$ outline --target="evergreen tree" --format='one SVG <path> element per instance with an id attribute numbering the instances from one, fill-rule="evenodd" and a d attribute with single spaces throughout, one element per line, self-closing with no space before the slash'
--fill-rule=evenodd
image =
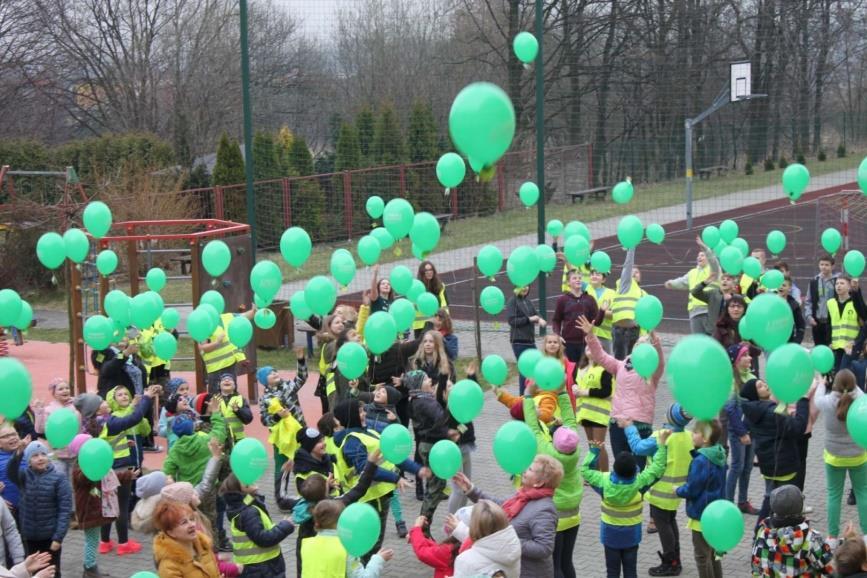
<path id="1" fill-rule="evenodd" d="M 382 108 L 378 121 L 375 128 L 372 146 L 372 157 L 377 164 L 387 165 L 400 163 L 404 161 L 405 149 L 400 124 L 393 106 L 385 104 Z"/>
<path id="2" fill-rule="evenodd" d="M 369 107 L 365 106 L 358 114 L 356 118 L 356 125 L 358 133 L 359 144 L 364 162 L 368 165 L 374 164 L 371 155 L 371 148 L 374 136 L 375 128 L 375 118 L 373 112 Z"/>
<path id="3" fill-rule="evenodd" d="M 341 126 L 336 148 L 335 171 L 337 172 L 354 169 L 361 168 L 362 164 L 362 152 L 357 129 L 352 125 L 344 122 Z"/>
<path id="4" fill-rule="evenodd" d="M 316 240 L 324 238 L 327 234 L 327 228 L 323 232 L 323 214 L 325 210 L 325 199 L 317 178 L 309 179 L 296 179 L 292 181 L 291 207 L 293 224 L 303 228 Z M 306 176 L 314 174 L 314 164 L 312 155 L 303 137 L 296 135 L 293 139 L 288 155 L 289 165 L 293 175 Z"/>
<path id="5" fill-rule="evenodd" d="M 410 115 L 407 139 L 409 150 L 409 162 L 414 163 L 436 160 L 439 152 L 437 127 L 431 107 L 419 99 L 414 105 Z"/>
<path id="6" fill-rule="evenodd" d="M 279 166 L 277 152 L 275 148 L 275 141 L 272 134 L 264 131 L 258 131 L 254 134 L 253 145 L 253 161 L 254 179 L 258 181 L 278 178 L 282 176 Z"/>
<path id="7" fill-rule="evenodd" d="M 314 174 L 313 158 L 304 138 L 297 135 L 293 140 L 289 150 L 289 165 L 294 175 L 302 176 L 306 176 Z"/>
<path id="8" fill-rule="evenodd" d="M 283 209 L 282 183 L 275 180 L 282 176 L 277 153 L 274 136 L 269 132 L 257 131 L 254 136 L 253 143 L 253 163 L 255 186 L 256 221 L 259 233 L 258 242 L 264 246 L 277 246 L 283 229 L 282 215 Z"/>
<path id="9" fill-rule="evenodd" d="M 231 139 L 225 131 L 221 136 L 217 151 L 216 160 L 212 175 L 212 182 L 214 186 L 238 185 L 245 182 L 245 175 L 244 160 L 237 141 Z M 224 192 L 224 217 L 229 220 L 240 222 L 248 222 L 245 200 L 245 188 L 236 186 L 228 189 Z"/>
<path id="10" fill-rule="evenodd" d="M 294 136 L 288 126 L 284 125 L 278 130 L 275 146 L 280 168 L 280 176 L 288 176 L 291 174 L 289 160 L 289 151 L 291 147 Z"/>

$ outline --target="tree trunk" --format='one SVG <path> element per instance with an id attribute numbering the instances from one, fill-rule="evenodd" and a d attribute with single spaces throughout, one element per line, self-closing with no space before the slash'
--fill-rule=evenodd
<path id="1" fill-rule="evenodd" d="M 815 74 L 815 82 L 813 112 L 813 138 L 811 150 L 815 155 L 821 147 L 822 117 L 822 106 L 827 62 L 830 45 L 830 22 L 831 0 L 821 0 L 819 51 L 818 51 Z"/>
<path id="2" fill-rule="evenodd" d="M 597 105 L 593 154 L 593 166 L 596 167 L 594 184 L 602 184 L 613 176 L 608 174 L 607 160 L 607 141 L 606 128 L 608 108 L 608 101 L 612 68 L 612 55 L 617 23 L 618 0 L 611 0 L 610 11 L 608 19 L 607 31 L 599 74 L 597 78 Z"/>

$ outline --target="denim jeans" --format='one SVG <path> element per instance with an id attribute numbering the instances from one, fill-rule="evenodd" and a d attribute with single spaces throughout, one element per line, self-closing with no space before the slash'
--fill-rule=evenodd
<path id="1" fill-rule="evenodd" d="M 615 325 L 612 329 L 613 341 L 613 354 L 616 359 L 623 360 L 630 354 L 638 339 L 640 331 L 638 326 L 632 327 L 623 327 Z"/>
<path id="2" fill-rule="evenodd" d="M 535 349 L 536 347 L 535 343 L 529 343 L 513 342 L 511 344 L 514 355 L 517 362 L 521 354 L 528 349 Z M 519 374 L 519 395 L 523 395 L 525 390 L 526 378 L 521 374 Z"/>
<path id="3" fill-rule="evenodd" d="M 748 445 L 742 444 L 739 437 L 730 431 L 728 435 L 729 443 L 729 450 L 731 462 L 726 479 L 726 489 L 725 498 L 734 502 L 735 494 L 735 490 L 739 482 L 737 505 L 748 501 L 748 493 L 751 474 L 753 467 L 754 448 L 752 444 Z"/>
<path id="4" fill-rule="evenodd" d="M 622 578 L 637 578 L 637 563 L 638 547 L 637 545 L 630 548 L 622 549 L 611 548 L 606 546 L 604 547 L 607 578 L 621 578 L 621 566 L 622 568 Z"/>

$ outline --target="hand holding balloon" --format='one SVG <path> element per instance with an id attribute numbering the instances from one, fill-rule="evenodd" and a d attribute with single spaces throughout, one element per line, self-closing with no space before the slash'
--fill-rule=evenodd
<path id="1" fill-rule="evenodd" d="M 471 480 L 462 472 L 458 472 L 452 479 L 461 491 L 465 494 L 469 493 L 473 488 L 473 484 Z"/>

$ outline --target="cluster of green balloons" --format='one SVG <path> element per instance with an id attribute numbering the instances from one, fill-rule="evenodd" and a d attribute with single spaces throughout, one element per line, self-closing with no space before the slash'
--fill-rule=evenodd
<path id="1" fill-rule="evenodd" d="M 537 453 L 537 442 L 532 430 L 522 421 L 511 420 L 502 425 L 495 434 L 493 445 L 493 452 L 497 462 L 503 470 L 510 474 L 517 475 L 525 471 L 533 461 Z"/>
<path id="2" fill-rule="evenodd" d="M 21 298 L 17 292 L 11 289 L 0 290 L 0 327 L 14 327 L 23 331 L 29 328 L 33 319 L 33 311 L 31 305 L 26 301 Z"/>
<path id="3" fill-rule="evenodd" d="M 794 163 L 787 166 L 782 175 L 782 183 L 784 192 L 789 199 L 793 202 L 797 201 L 802 195 L 809 184 L 810 178 L 809 170 L 802 164 Z"/>
<path id="4" fill-rule="evenodd" d="M 465 177 L 466 171 L 466 165 L 463 158 L 455 152 L 448 152 L 441 156 L 436 165 L 436 171 L 437 177 L 442 186 L 448 189 L 456 187 L 462 183 Z"/>
<path id="5" fill-rule="evenodd" d="M 378 540 L 381 531 L 379 514 L 370 504 L 357 502 L 348 506 L 340 515 L 337 525 L 337 534 L 348 554 L 354 557 L 361 557 L 371 550 Z"/>
<path id="6" fill-rule="evenodd" d="M 32 395 L 32 381 L 30 373 L 24 365 L 16 359 L 11 357 L 2 357 L 0 361 L 0 381 L 3 385 L 4 395 L 0 397 L 0 415 L 10 420 L 16 419 L 23 413 L 30 403 Z"/>
<path id="7" fill-rule="evenodd" d="M 506 92 L 492 83 L 479 82 L 471 84 L 460 91 L 453 102 L 449 116 L 449 128 L 452 141 L 460 152 L 470 159 L 470 164 L 483 168 L 493 166 L 509 148 L 514 137 L 516 122 L 514 107 Z"/>
<path id="8" fill-rule="evenodd" d="M 43 266 L 50 269 L 56 269 L 68 258 L 75 263 L 81 264 L 86 258 L 90 250 L 90 242 L 86 234 L 78 228 L 68 229 L 61 237 L 58 233 L 52 232 L 44 233 L 37 242 L 36 250 L 38 259 Z"/>
<path id="9" fill-rule="evenodd" d="M 513 41 L 513 49 L 516 56 L 522 63 L 529 64 L 537 59 L 539 48 L 538 40 L 532 33 L 524 31 L 516 35 Z"/>
<path id="10" fill-rule="evenodd" d="M 718 341 L 705 335 L 690 335 L 680 340 L 672 350 L 666 368 L 669 386 L 675 399 L 680 403 L 688 413 L 699 419 L 709 420 L 715 418 L 730 396 L 733 377 L 732 365 L 726 352 Z M 696 376 L 702 376 L 701 386 L 697 385 Z M 784 301 L 775 296 L 770 296 L 783 304 L 788 308 Z"/>
<path id="11" fill-rule="evenodd" d="M 230 464 L 232 471 L 241 483 L 246 485 L 250 485 L 256 482 L 264 473 L 268 466 L 268 454 L 262 442 L 253 437 L 246 437 L 234 445 L 230 455 Z"/>

